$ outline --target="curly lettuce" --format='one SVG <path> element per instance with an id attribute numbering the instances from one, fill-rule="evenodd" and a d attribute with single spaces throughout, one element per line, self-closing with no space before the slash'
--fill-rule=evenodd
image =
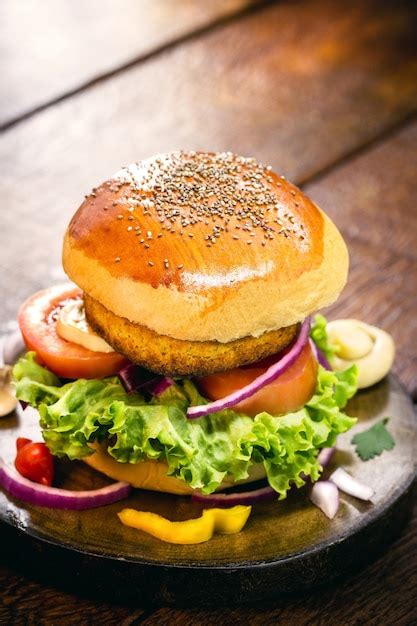
<path id="1" fill-rule="evenodd" d="M 327 325 L 327 319 L 321 314 L 316 314 L 314 317 L 310 332 L 310 336 L 313 340 L 316 345 L 324 355 L 331 364 L 332 357 L 338 352 L 338 347 L 332 344 L 328 336 L 326 327 Z"/>
<path id="2" fill-rule="evenodd" d="M 347 401 L 356 392 L 356 366 L 340 373 L 330 372 L 319 367 L 316 393 L 300 411 L 280 416 L 274 416 L 264 412 L 252 418 L 229 409 L 194 420 L 186 419 L 187 406 L 206 403 L 191 380 L 179 380 L 158 397 L 147 401 L 140 393 L 127 394 L 117 377 L 94 380 L 81 379 L 64 384 L 50 372 L 36 363 L 35 354 L 28 352 L 13 368 L 17 397 L 39 410 L 41 427 L 46 444 L 55 456 L 81 459 L 91 454 L 90 443 L 106 441 L 109 454 L 122 463 L 136 463 L 146 459 L 162 460 L 168 464 L 168 474 L 176 477 L 204 493 L 212 493 L 229 474 L 237 481 L 246 478 L 252 464 L 263 463 L 269 483 L 283 500 L 292 484 L 301 487 L 307 477 L 314 481 L 318 479 L 321 471 L 317 456 L 320 449 L 334 445 L 337 436 L 352 427 L 356 420 L 348 416 L 342 411 Z"/>

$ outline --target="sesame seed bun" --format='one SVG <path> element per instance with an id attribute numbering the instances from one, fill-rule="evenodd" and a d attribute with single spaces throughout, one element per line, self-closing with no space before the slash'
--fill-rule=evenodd
<path id="1" fill-rule="evenodd" d="M 90 194 L 73 217 L 65 236 L 63 254 L 64 269 L 72 280 L 87 294 L 113 314 L 161 335 L 182 341 L 228 343 L 293 326 L 315 311 L 333 302 L 338 296 L 346 281 L 348 266 L 348 251 L 338 230 L 326 215 L 296 187 L 255 161 L 225 153 L 220 154 L 175 152 L 151 158 L 125 168 Z"/>

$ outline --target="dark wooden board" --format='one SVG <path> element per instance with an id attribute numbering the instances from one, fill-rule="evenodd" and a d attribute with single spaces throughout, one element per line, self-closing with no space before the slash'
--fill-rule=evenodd
<path id="1" fill-rule="evenodd" d="M 164 608 L 147 610 L 113 604 L 100 600 L 87 599 L 83 594 L 74 595 L 60 591 L 55 587 L 37 582 L 16 572 L 16 565 L 11 569 L 0 565 L 0 623 L 27 626 L 46 626 L 59 623 L 67 626 L 92 625 L 96 624 L 129 626 L 141 623 L 151 626 L 169 624 L 173 626 L 194 625 L 215 626 L 241 623 L 259 626 L 280 624 L 295 626 L 327 625 L 348 626 L 355 624 L 392 624 L 409 626 L 415 622 L 415 593 L 417 578 L 414 556 L 417 549 L 417 515 L 413 521 L 383 556 L 372 563 L 359 573 L 335 584 L 329 584 L 317 590 L 251 606 L 237 607 L 219 607 L 216 602 L 208 609 L 190 608 L 186 609 Z"/>
<path id="2" fill-rule="evenodd" d="M 364 571 L 336 584 L 330 584 L 309 593 L 298 593 L 290 597 L 278 599 L 272 602 L 264 602 L 255 606 L 235 607 L 221 607 L 213 606 L 210 611 L 199 609 L 158 608 L 150 616 L 146 616 L 140 621 L 147 626 L 189 626 L 213 626 L 235 624 L 249 624 L 253 626 L 277 625 L 288 626 L 326 626 L 330 624 L 335 626 L 370 625 L 375 626 L 384 625 L 409 626 L 415 623 L 415 598 L 416 568 L 410 555 L 414 553 L 416 546 L 415 534 L 417 530 L 417 517 L 414 522 L 383 558 L 368 566 Z"/>
<path id="3" fill-rule="evenodd" d="M 343 495 L 339 514 L 331 522 L 309 501 L 307 488 L 290 495 L 285 502 L 275 502 L 256 506 L 244 532 L 231 536 L 216 536 L 209 542 L 193 546 L 180 546 L 163 543 L 148 535 L 123 526 L 115 514 L 126 506 L 156 512 L 175 520 L 188 519 L 201 514 L 201 507 L 191 503 L 190 498 L 135 490 L 125 502 L 84 512 L 62 511 L 26 505 L 0 491 L 0 523 L 5 556 L 33 575 L 54 581 L 59 578 L 63 586 L 92 595 L 144 605 L 154 604 L 195 605 L 229 604 L 273 599 L 287 593 L 325 584 L 369 561 L 394 537 L 410 514 L 413 501 L 416 466 L 414 455 L 417 439 L 416 417 L 411 402 L 395 378 L 390 377 L 385 381 L 360 393 L 349 403 L 348 412 L 360 419 L 351 432 L 339 438 L 337 454 L 328 471 L 343 465 L 356 477 L 375 489 L 372 505 Z M 396 441 L 394 451 L 366 463 L 357 458 L 350 443 L 352 434 L 360 431 L 386 415 L 391 416 L 390 429 Z M 28 408 L 0 421 L 0 456 L 8 462 L 13 463 L 16 437 L 23 436 L 36 440 L 40 438 L 37 412 Z M 107 479 L 82 463 L 61 461 L 58 466 L 58 482 L 64 488 L 92 489 L 108 483 Z"/>
<path id="4" fill-rule="evenodd" d="M 1 43 L 0 70 L 3 86 L 0 97 L 0 127 L 11 122 L 45 104 L 113 72 L 175 42 L 231 17 L 255 2 L 248 0 L 211 0 L 207 2 L 152 0 L 73 0 L 69 3 L 65 0 L 18 0 L 4 0 L 0 5 L 0 31 Z"/>

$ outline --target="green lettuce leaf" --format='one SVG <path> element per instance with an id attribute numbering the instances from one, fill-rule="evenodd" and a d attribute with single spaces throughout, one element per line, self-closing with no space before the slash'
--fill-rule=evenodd
<path id="1" fill-rule="evenodd" d="M 313 320 L 310 332 L 310 336 L 313 340 L 316 345 L 330 362 L 334 354 L 336 354 L 338 350 L 337 346 L 332 345 L 328 337 L 326 329 L 327 323 L 327 319 L 321 314 L 316 314 Z"/>
<path id="2" fill-rule="evenodd" d="M 321 448 L 333 445 L 338 434 L 347 431 L 357 421 L 340 411 L 355 392 L 356 369 L 352 368 L 342 373 L 329 372 L 320 367 L 316 392 L 304 408 L 294 413 L 278 417 L 262 412 L 253 419 L 230 409 L 189 421 L 186 416 L 187 406 L 207 403 L 190 380 L 178 381 L 157 398 L 147 401 L 139 393 L 127 394 L 116 376 L 96 381 L 81 379 L 63 385 L 55 376 L 36 363 L 34 353 L 27 353 L 14 367 L 17 397 L 29 403 L 39 410 L 44 439 L 53 454 L 59 457 L 67 456 L 71 459 L 81 459 L 92 453 L 89 443 L 107 441 L 109 453 L 119 462 L 136 463 L 145 459 L 164 460 L 168 466 L 168 474 L 178 477 L 194 488 L 211 494 L 229 474 L 237 481 L 246 478 L 252 465 L 260 462 L 264 465 L 269 483 L 277 492 L 280 498 L 284 498 L 291 485 L 303 486 L 306 476 L 317 481 L 321 469 L 316 457 Z"/>

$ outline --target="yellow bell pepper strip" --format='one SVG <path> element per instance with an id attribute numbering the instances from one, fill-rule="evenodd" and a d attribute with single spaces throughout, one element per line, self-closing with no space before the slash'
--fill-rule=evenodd
<path id="1" fill-rule="evenodd" d="M 232 534 L 240 532 L 244 527 L 251 512 L 251 506 L 239 505 L 228 509 L 211 509 L 203 510 L 201 517 L 184 521 L 171 521 L 155 513 L 139 511 L 132 509 L 124 509 L 118 515 L 122 523 L 133 528 L 144 531 L 165 542 L 184 545 L 202 543 L 210 540 L 214 533 L 225 534 Z"/>

